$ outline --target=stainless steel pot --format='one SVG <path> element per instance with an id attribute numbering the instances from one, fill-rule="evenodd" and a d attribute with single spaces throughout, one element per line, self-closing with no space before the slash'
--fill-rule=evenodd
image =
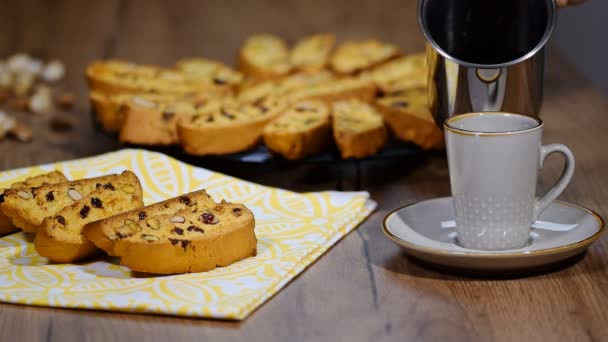
<path id="1" fill-rule="evenodd" d="M 554 0 L 419 0 L 418 9 L 419 24 L 428 41 L 427 48 L 427 57 L 429 65 L 429 97 L 431 110 L 437 124 L 443 128 L 444 121 L 450 117 L 463 113 L 491 111 L 511 112 L 538 116 L 542 102 L 545 54 L 545 46 L 553 31 L 556 22 L 557 10 Z"/>

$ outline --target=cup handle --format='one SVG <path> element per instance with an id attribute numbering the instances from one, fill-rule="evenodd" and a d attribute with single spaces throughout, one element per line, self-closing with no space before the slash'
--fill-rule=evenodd
<path id="1" fill-rule="evenodd" d="M 533 217 L 533 222 L 537 220 L 539 216 L 551 202 L 555 200 L 565 189 L 572 179 L 575 167 L 575 159 L 570 149 L 566 146 L 562 144 L 551 144 L 547 145 L 541 146 L 540 151 L 540 168 L 548 156 L 554 153 L 559 153 L 564 156 L 566 161 L 564 169 L 558 181 L 539 199 L 535 203 Z"/>

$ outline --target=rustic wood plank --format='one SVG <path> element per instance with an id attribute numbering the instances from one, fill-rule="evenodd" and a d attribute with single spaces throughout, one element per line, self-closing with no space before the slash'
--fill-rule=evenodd
<path id="1" fill-rule="evenodd" d="M 231 322 L 31 307 L 0 304 L 0 339 L 64 341 L 105 340 L 187 341 L 207 339 L 221 341 L 269 341 L 362 340 L 373 341 L 450 339 L 455 341 L 482 340 L 601 340 L 608 332 L 608 320 L 604 308 L 608 303 L 606 236 L 593 246 L 585 257 L 573 266 L 552 273 L 520 279 L 496 280 L 471 279 L 432 270 L 404 256 L 380 231 L 380 222 L 387 212 L 409 202 L 449 195 L 449 182 L 445 159 L 440 153 L 423 158 L 361 164 L 361 184 L 352 180 L 356 173 L 339 171 L 332 165 L 262 167 L 212 163 L 205 166 L 264 184 L 302 191 L 360 187 L 371 192 L 380 207 L 357 231 L 350 234 L 244 322 Z M 65 86 L 78 94 L 77 107 L 59 117 L 72 124 L 72 129 L 59 132 L 50 130 L 51 117 L 19 114 L 33 126 L 37 138 L 30 145 L 5 141 L 0 144 L 0 170 L 91 155 L 119 148 L 114 139 L 96 131 L 91 122 L 82 70 L 93 58 L 119 57 L 141 62 L 169 65 L 180 57 L 202 55 L 232 63 L 239 45 L 250 33 L 264 31 L 279 33 L 291 42 L 305 34 L 321 31 L 336 32 L 341 39 L 375 37 L 395 42 L 409 52 L 422 50 L 424 41 L 417 28 L 414 0 L 346 1 L 209 1 L 137 1 L 115 0 L 90 2 L 64 1 L 4 1 L 0 15 L 0 57 L 22 50 L 47 58 L 57 57 L 70 66 Z M 594 209 L 607 216 L 608 188 L 603 178 L 608 162 L 607 153 L 608 107 L 605 100 L 565 62 L 553 55 L 549 61 L 545 104 L 542 115 L 546 122 L 545 141 L 569 144 L 578 159 L 575 179 L 562 198 Z M 540 187 L 547 188 L 562 169 L 560 160 L 550 160 L 543 170 Z"/>

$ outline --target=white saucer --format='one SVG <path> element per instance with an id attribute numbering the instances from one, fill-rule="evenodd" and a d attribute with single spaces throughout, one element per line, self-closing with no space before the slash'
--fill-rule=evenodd
<path id="1" fill-rule="evenodd" d="M 559 262 L 579 254 L 600 237 L 604 230 L 604 221 L 599 215 L 588 209 L 568 203 L 557 201 L 553 202 L 540 216 L 539 221 L 568 225 L 576 225 L 576 228 L 564 231 L 556 231 L 541 229 L 533 229 L 531 244 L 523 248 L 514 250 L 490 251 L 473 250 L 460 247 L 454 242 L 455 228 L 445 228 L 446 223 L 454 220 L 453 202 L 451 197 L 444 197 L 420 202 L 400 208 L 387 215 L 383 222 L 383 231 L 390 239 L 403 248 L 406 253 L 424 261 L 437 265 L 469 270 L 519 270 L 536 268 Z"/>

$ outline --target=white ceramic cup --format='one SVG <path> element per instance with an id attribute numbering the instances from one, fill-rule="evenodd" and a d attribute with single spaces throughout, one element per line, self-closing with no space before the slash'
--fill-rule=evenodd
<path id="1" fill-rule="evenodd" d="M 543 124 L 540 119 L 520 114 L 504 113 L 471 113 L 452 117 L 444 123 L 452 194 L 454 199 L 456 219 L 457 243 L 466 248 L 488 250 L 498 250 L 522 248 L 530 242 L 531 225 L 545 208 L 562 193 L 572 178 L 575 166 L 575 160 L 569 148 L 561 144 L 541 145 Z M 547 156 L 555 152 L 562 154 L 566 160 L 564 171 L 554 186 L 540 198 L 536 199 L 536 187 L 538 172 Z"/>

